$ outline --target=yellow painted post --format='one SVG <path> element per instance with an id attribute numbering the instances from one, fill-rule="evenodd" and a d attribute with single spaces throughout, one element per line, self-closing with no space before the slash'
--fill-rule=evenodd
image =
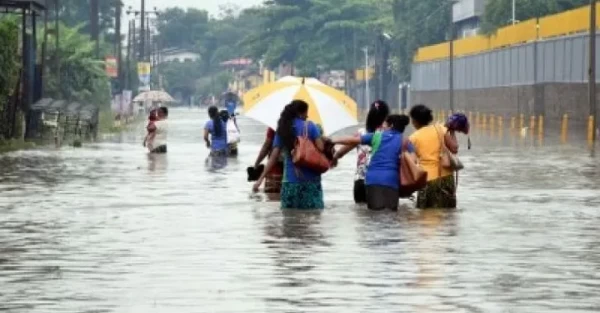
<path id="1" fill-rule="evenodd" d="M 562 119 L 561 128 L 561 142 L 564 144 L 568 143 L 567 142 L 568 134 L 567 136 L 568 128 L 568 114 L 564 114 Z"/>
<path id="2" fill-rule="evenodd" d="M 503 116 L 499 115 L 501 116 L 498 116 L 498 137 L 501 139 L 503 139 L 503 127 L 504 129 L 503 122 Z"/>
<path id="3" fill-rule="evenodd" d="M 519 131 L 521 131 L 524 127 L 524 114 L 520 114 L 519 121 Z"/>
<path id="4" fill-rule="evenodd" d="M 475 125 L 478 129 L 480 126 L 480 112 L 476 112 Z"/>
<path id="5" fill-rule="evenodd" d="M 483 113 L 485 114 L 482 114 L 482 128 L 483 130 L 487 130 L 487 114 Z"/>
<path id="6" fill-rule="evenodd" d="M 490 132 L 491 136 L 494 136 L 495 134 L 495 115 L 492 114 L 491 113 L 489 122 L 490 126 Z"/>
<path id="7" fill-rule="evenodd" d="M 541 147 L 542 144 L 543 146 L 544 136 L 544 119 L 542 115 L 541 114 L 538 118 L 538 141 Z"/>
<path id="8" fill-rule="evenodd" d="M 512 116 L 514 117 L 511 117 L 510 128 L 511 132 L 514 132 L 515 131 L 516 123 L 516 117 Z"/>
<path id="9" fill-rule="evenodd" d="M 529 129 L 531 134 L 533 135 L 535 131 L 535 117 L 533 114 L 531 117 L 530 115 L 530 120 Z"/>
<path id="10" fill-rule="evenodd" d="M 594 133 L 594 116 L 589 116 L 588 122 L 587 133 L 587 137 L 588 145 L 591 146 L 593 145 Z"/>

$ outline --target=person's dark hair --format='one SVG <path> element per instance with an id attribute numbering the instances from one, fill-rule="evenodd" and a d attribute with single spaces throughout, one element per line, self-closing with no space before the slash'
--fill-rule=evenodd
<path id="1" fill-rule="evenodd" d="M 410 111 L 410 117 L 420 125 L 422 126 L 426 126 L 430 124 L 433 120 L 432 110 L 430 109 L 426 106 L 422 104 L 418 104 L 414 106 L 413 106 Z"/>
<path id="2" fill-rule="evenodd" d="M 383 123 L 386 119 L 386 117 L 390 114 L 390 110 L 388 105 L 385 101 L 381 100 L 377 100 L 371 104 L 367 115 L 366 122 L 366 128 L 367 132 L 371 133 L 376 131 Z"/>
<path id="3" fill-rule="evenodd" d="M 229 114 L 230 113 L 226 110 L 221 110 L 219 113 L 220 116 L 223 121 L 223 122 L 227 123 L 230 117 Z"/>
<path id="4" fill-rule="evenodd" d="M 219 137 L 221 136 L 223 132 L 222 121 L 221 117 L 220 117 L 218 108 L 215 106 L 210 106 L 208 110 L 209 117 L 210 117 L 213 122 L 213 124 L 214 136 Z"/>
<path id="5" fill-rule="evenodd" d="M 168 116 L 168 108 L 163 106 L 159 108 L 159 109 L 164 116 Z"/>
<path id="6" fill-rule="evenodd" d="M 308 104 L 301 100 L 293 100 L 290 104 L 286 105 L 281 114 L 279 119 L 276 133 L 281 139 L 284 148 L 291 152 L 294 149 L 296 140 L 296 134 L 294 128 L 294 119 L 307 112 L 308 110 Z"/>
<path id="7" fill-rule="evenodd" d="M 410 122 L 410 118 L 409 117 L 405 115 L 393 114 L 394 115 L 389 115 L 386 120 L 387 124 L 391 127 L 390 128 L 398 132 L 403 133 L 406 127 Z"/>

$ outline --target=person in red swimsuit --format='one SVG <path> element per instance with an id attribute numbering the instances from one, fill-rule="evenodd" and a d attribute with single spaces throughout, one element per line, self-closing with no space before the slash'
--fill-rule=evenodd
<path id="1" fill-rule="evenodd" d="M 281 188 L 281 184 L 283 177 L 283 161 L 281 160 L 273 168 L 270 173 L 268 173 L 265 179 L 265 193 L 279 193 Z M 266 135 L 265 140 L 254 165 L 254 168 L 258 168 L 264 159 L 269 156 L 272 150 L 272 147 L 276 132 L 273 128 L 268 128 Z"/>

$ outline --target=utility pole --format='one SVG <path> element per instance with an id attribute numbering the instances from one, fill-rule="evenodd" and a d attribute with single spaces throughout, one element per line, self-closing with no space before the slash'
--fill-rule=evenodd
<path id="1" fill-rule="evenodd" d="M 90 0 L 90 26 L 91 38 L 95 43 L 95 52 L 96 58 L 100 58 L 99 34 L 99 0 Z"/>
<path id="2" fill-rule="evenodd" d="M 116 0 L 116 13 L 115 24 L 116 22 L 115 29 L 115 41 L 117 60 L 117 76 L 119 87 L 118 93 L 122 92 L 124 84 L 123 80 L 122 61 L 122 50 L 121 29 L 121 25 L 122 5 L 121 0 Z"/>
<path id="3" fill-rule="evenodd" d="M 60 7 L 59 0 L 55 0 L 55 15 L 56 13 L 55 20 L 55 66 L 57 81 L 57 88 L 59 92 L 59 97 L 62 97 L 61 72 L 60 59 L 60 43 L 59 39 L 60 35 L 59 23 L 60 19 Z"/>
<path id="4" fill-rule="evenodd" d="M 127 44 L 126 68 L 125 71 L 125 89 L 130 90 L 131 83 L 130 79 L 131 65 L 131 60 L 132 42 L 131 37 L 132 39 L 132 34 L 133 30 L 132 25 L 132 21 L 129 21 L 128 25 Z"/>
<path id="5" fill-rule="evenodd" d="M 596 50 L 596 0 L 590 0 L 590 15 L 589 58 L 589 72 L 588 83 L 589 97 L 590 115 L 593 119 L 592 128 L 592 154 L 595 148 L 596 134 L 597 117 L 596 98 L 596 60 L 595 56 Z"/>
<path id="6" fill-rule="evenodd" d="M 146 29 L 145 28 L 146 20 L 145 15 L 146 17 L 145 6 L 145 0 L 141 0 L 141 19 L 140 40 L 140 62 L 144 62 L 145 60 L 145 45 L 146 37 L 145 33 Z"/>
<path id="7" fill-rule="evenodd" d="M 368 71 L 369 67 L 369 51 L 368 46 L 367 46 L 363 48 L 363 50 L 365 54 L 365 67 L 364 71 L 365 85 L 365 105 L 367 109 L 369 106 L 370 97 L 369 92 L 370 94 L 369 81 L 369 75 Z"/>
<path id="8" fill-rule="evenodd" d="M 454 27 L 455 27 L 454 23 L 452 5 L 451 7 L 450 13 L 451 15 L 450 19 L 449 40 L 449 105 L 451 112 L 454 112 L 454 40 L 455 32 Z"/>
<path id="9" fill-rule="evenodd" d="M 515 25 L 516 23 L 516 0 L 512 0 L 512 25 Z"/>
<path id="10" fill-rule="evenodd" d="M 41 97 L 43 98 L 45 94 L 45 90 L 47 85 L 46 82 L 45 76 L 46 70 L 47 51 L 48 31 L 48 17 L 49 13 L 47 9 L 45 12 L 44 10 L 44 36 L 42 45 L 41 58 L 41 64 L 40 69 L 42 86 L 41 84 Z"/>

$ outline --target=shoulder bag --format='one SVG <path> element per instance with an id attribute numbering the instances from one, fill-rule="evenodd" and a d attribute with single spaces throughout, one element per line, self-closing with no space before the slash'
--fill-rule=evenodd
<path id="1" fill-rule="evenodd" d="M 443 133 L 440 137 L 440 133 L 437 126 L 434 126 L 438 135 L 440 142 L 440 163 L 441 167 L 449 169 L 457 172 L 464 169 L 464 165 L 460 160 L 457 155 L 452 153 L 446 146 L 444 134 Z"/>
<path id="2" fill-rule="evenodd" d="M 399 171 L 400 186 L 399 190 L 400 198 L 410 198 L 413 193 L 424 188 L 427 183 L 427 172 L 419 165 L 413 161 L 412 157 L 407 150 L 408 150 L 408 140 L 405 139 L 401 144 Z"/>
<path id="3" fill-rule="evenodd" d="M 324 154 L 320 151 L 318 149 L 315 144 L 308 136 L 308 122 L 305 123 L 303 136 L 298 136 L 294 150 L 291 153 L 293 163 L 299 167 L 305 167 L 321 174 L 327 172 L 329 169 L 330 163 Z"/>

